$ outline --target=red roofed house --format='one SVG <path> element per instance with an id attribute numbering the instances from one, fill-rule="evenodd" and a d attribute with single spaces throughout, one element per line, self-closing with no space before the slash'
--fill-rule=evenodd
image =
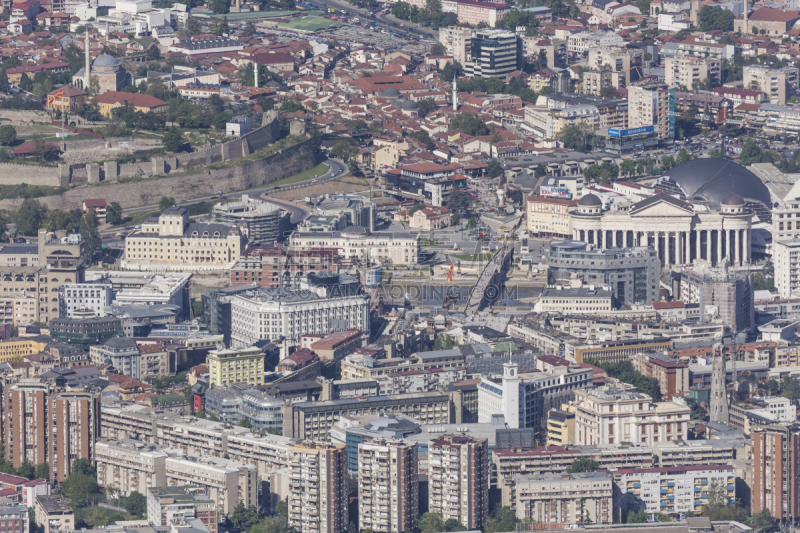
<path id="1" fill-rule="evenodd" d="M 450 226 L 450 211 L 445 207 L 430 206 L 417 210 L 409 219 L 410 228 L 425 230 L 425 231 L 432 230 L 442 229 Z"/>
<path id="2" fill-rule="evenodd" d="M 110 118 L 114 108 L 129 106 L 135 111 L 145 113 L 166 114 L 168 106 L 167 102 L 146 94 L 137 94 L 124 92 L 108 91 L 96 97 L 95 100 L 99 107 L 100 114 Z"/>
<path id="3" fill-rule="evenodd" d="M 254 61 L 259 64 L 263 64 L 269 67 L 285 72 L 293 72 L 295 69 L 295 60 L 293 56 L 284 52 L 280 52 L 268 51 L 270 52 L 255 54 Z"/>
<path id="4" fill-rule="evenodd" d="M 764 31 L 767 36 L 779 36 L 788 32 L 800 18 L 800 11 L 779 9 L 762 7 L 756 10 L 749 16 L 747 22 L 741 16 L 734 20 L 734 32 L 740 32 L 744 34 L 749 34 Z"/>
<path id="5" fill-rule="evenodd" d="M 292 380 L 313 380 L 321 375 L 322 366 L 319 357 L 313 351 L 307 348 L 301 348 L 279 362 L 275 370 L 279 372 L 292 372 Z"/>
<path id="6" fill-rule="evenodd" d="M 106 220 L 106 214 L 107 204 L 104 199 L 85 199 L 83 202 L 82 209 L 84 213 L 88 213 L 90 210 L 94 211 L 96 219 L 103 224 Z"/>
<path id="7" fill-rule="evenodd" d="M 348 329 L 329 334 L 321 339 L 311 341 L 304 336 L 300 341 L 304 344 L 308 342 L 308 347 L 315 352 L 322 361 L 331 361 L 340 360 L 354 351 L 358 348 L 363 346 L 362 333 L 359 329 Z"/>
<path id="8" fill-rule="evenodd" d="M 677 358 L 662 355 L 638 354 L 631 357 L 631 362 L 636 370 L 647 377 L 658 380 L 663 400 L 667 401 L 689 389 L 690 385 L 688 364 Z"/>

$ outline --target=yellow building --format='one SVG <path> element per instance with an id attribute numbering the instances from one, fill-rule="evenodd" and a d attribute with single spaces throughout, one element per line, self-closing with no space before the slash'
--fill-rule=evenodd
<path id="1" fill-rule="evenodd" d="M 141 94 L 113 91 L 109 91 L 99 95 L 95 99 L 100 113 L 106 117 L 112 117 L 113 109 L 124 107 L 130 107 L 134 111 L 145 113 L 166 114 L 168 106 L 167 102 L 146 94 Z"/>
<path id="2" fill-rule="evenodd" d="M 86 100 L 88 93 L 80 89 L 67 85 L 48 93 L 46 108 L 61 111 L 72 112 L 79 108 Z"/>
<path id="3" fill-rule="evenodd" d="M 40 353 L 45 349 L 48 343 L 38 341 L 31 338 L 17 338 L 4 342 L 0 342 L 0 363 L 12 361 L 21 361 L 23 356 Z"/>
<path id="4" fill-rule="evenodd" d="M 575 443 L 575 407 L 568 404 L 562 404 L 560 409 L 552 409 L 548 412 L 547 425 L 547 446 L 562 446 Z"/>
<path id="5" fill-rule="evenodd" d="M 234 383 L 248 383 L 252 385 L 259 385 L 264 383 L 264 354 L 256 347 L 235 350 L 235 349 L 213 350 L 209 352 L 206 363 L 209 368 L 209 376 L 210 384 L 216 386 L 227 386 Z"/>
<path id="6" fill-rule="evenodd" d="M 532 195 L 527 198 L 527 227 L 529 232 L 541 238 L 560 238 L 567 239 L 571 237 L 572 225 L 572 218 L 569 213 L 577 205 L 578 201 L 556 196 L 551 197 Z M 553 194 L 565 194 L 569 192 L 561 188 L 550 188 Z"/>

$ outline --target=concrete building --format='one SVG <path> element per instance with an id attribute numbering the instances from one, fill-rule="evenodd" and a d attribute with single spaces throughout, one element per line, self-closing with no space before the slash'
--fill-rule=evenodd
<path id="1" fill-rule="evenodd" d="M 644 376 L 658 380 L 662 397 L 668 400 L 687 391 L 691 385 L 689 377 L 689 367 L 687 363 L 679 359 L 657 354 L 639 354 L 630 358 L 635 369 Z"/>
<path id="2" fill-rule="evenodd" d="M 778 239 L 774 240 L 773 244 L 774 276 L 775 285 L 778 292 L 782 298 L 790 298 L 794 292 L 800 289 L 800 236 L 796 235 L 792 238 Z"/>
<path id="3" fill-rule="evenodd" d="M 614 295 L 609 286 L 566 287 L 559 285 L 543 288 L 539 298 L 534 307 L 535 312 L 548 312 L 568 314 L 590 314 L 600 312 L 610 312 L 614 306 Z"/>
<path id="4" fill-rule="evenodd" d="M 484 376 L 478 386 L 478 423 L 491 423 L 494 415 L 503 415 L 506 424 L 511 428 L 533 428 L 537 437 L 541 440 L 545 440 L 547 431 L 547 413 L 552 409 L 573 400 L 576 390 L 592 386 L 593 375 L 590 369 L 571 365 L 555 366 L 546 371 L 530 371 L 518 373 L 518 365 L 506 362 L 503 366 L 503 378 L 488 379 Z"/>
<path id="5" fill-rule="evenodd" d="M 652 126 L 658 134 L 658 137 L 662 139 L 675 136 L 670 118 L 670 92 L 666 85 L 658 82 L 651 82 L 643 85 L 633 85 L 628 88 L 628 129 L 634 129 Z"/>
<path id="6" fill-rule="evenodd" d="M 358 444 L 358 485 L 359 489 L 358 526 L 360 530 L 369 529 L 376 533 L 403 533 L 416 527 L 419 511 L 418 492 L 419 486 L 418 475 L 417 446 L 399 441 L 374 440 Z"/>
<path id="7" fill-rule="evenodd" d="M 588 67 L 593 70 L 606 69 L 610 70 L 612 74 L 619 78 L 619 83 L 614 87 L 628 87 L 633 82 L 637 81 L 641 76 L 641 70 L 643 63 L 643 52 L 638 49 L 631 49 L 612 46 L 599 46 L 597 47 L 592 47 L 587 50 Z"/>
<path id="8" fill-rule="evenodd" d="M 369 296 L 358 292 L 358 288 L 349 282 L 350 277 L 343 274 L 335 274 L 324 278 L 333 281 L 327 287 L 342 287 L 342 291 L 337 291 L 336 295 L 317 294 L 307 290 L 300 291 L 278 288 L 260 289 L 233 296 L 231 303 L 231 335 L 233 347 L 248 347 L 265 340 L 277 340 L 284 338 L 294 345 L 299 345 L 302 335 L 312 333 L 325 333 L 340 329 L 356 329 L 363 331 L 369 330 Z M 347 284 L 335 284 L 334 279 L 345 282 Z"/>
<path id="9" fill-rule="evenodd" d="M 561 446 L 570 445 L 575 443 L 575 407 L 569 404 L 563 404 L 561 409 L 549 409 L 547 416 L 547 446 Z"/>
<path id="10" fill-rule="evenodd" d="M 747 272 L 728 270 L 724 268 L 705 268 L 701 267 L 693 270 L 685 270 L 680 273 L 680 297 L 686 303 L 699 304 L 702 309 L 700 317 L 700 325 L 710 325 L 712 319 L 736 332 L 746 331 L 752 333 L 755 329 L 755 294 L 753 275 Z M 776 263 L 776 280 L 778 267 Z"/>
<path id="11" fill-rule="evenodd" d="M 764 425 L 753 430 L 753 467 L 754 477 L 751 500 L 753 514 L 768 508 L 771 517 L 776 520 L 794 519 L 800 515 L 800 476 L 798 472 L 800 468 L 800 426 L 794 424 L 790 425 Z"/>
<path id="12" fill-rule="evenodd" d="M 314 206 L 312 217 L 309 217 L 299 229 L 303 231 L 314 231 L 314 224 L 306 224 L 317 217 L 323 217 L 333 221 L 333 230 L 340 230 L 352 225 L 361 226 L 375 232 L 377 210 L 375 204 L 368 197 L 356 195 L 338 194 L 334 195 L 326 194 L 319 198 Z"/>
<path id="13" fill-rule="evenodd" d="M 245 285 L 250 286 L 254 284 L 262 288 L 280 287 L 285 288 L 296 288 L 307 273 L 329 272 L 338 274 L 341 261 L 336 250 L 329 249 L 301 252 L 287 252 L 279 248 L 271 247 L 253 246 L 244 251 L 230 273 L 231 288 L 215 291 L 221 294 L 228 292 L 239 286 Z"/>
<path id="14" fill-rule="evenodd" d="M 448 53 L 453 56 L 453 61 L 456 61 L 463 65 L 465 64 L 470 53 L 471 45 L 471 41 L 474 31 L 472 28 L 466 28 L 458 26 L 450 26 L 439 29 L 439 42 L 444 45 Z"/>
<path id="15" fill-rule="evenodd" d="M 706 80 L 710 81 L 712 87 L 718 85 L 720 81 L 720 61 L 712 58 L 705 58 L 682 55 L 666 58 L 664 62 L 665 76 L 665 82 L 668 87 L 673 88 L 685 88 L 692 91 L 695 82 L 702 83 Z"/>
<path id="16" fill-rule="evenodd" d="M 98 366 L 103 365 L 108 365 L 112 366 L 120 373 L 138 380 L 142 377 L 141 370 L 141 354 L 137 344 L 132 338 L 124 337 L 112 337 L 101 344 L 91 346 L 89 351 L 93 364 Z"/>
<path id="17" fill-rule="evenodd" d="M 242 223 L 247 229 L 247 236 L 252 243 L 258 245 L 270 245 L 276 242 L 281 241 L 288 237 L 290 213 L 273 204 L 257 199 L 244 194 L 240 202 L 220 203 L 214 205 L 212 215 L 215 221 L 231 224 Z"/>
<path id="18" fill-rule="evenodd" d="M 612 71 L 608 69 L 598 69 L 596 70 L 584 71 L 582 75 L 581 93 L 596 96 L 600 96 L 603 89 L 610 87 L 614 87 L 619 77 L 614 75 Z"/>
<path id="19" fill-rule="evenodd" d="M 488 515 L 489 463 L 488 443 L 486 439 L 477 439 L 464 435 L 445 435 L 428 441 L 429 486 L 428 511 L 440 514 L 443 520 L 455 519 L 469 531 L 481 529 Z"/>
<path id="20" fill-rule="evenodd" d="M 756 88 L 761 92 L 765 93 L 771 104 L 786 105 L 788 98 L 798 93 L 798 68 L 791 67 L 777 68 L 772 68 L 766 65 L 748 65 L 743 67 L 743 86 L 745 89 Z"/>
<path id="21" fill-rule="evenodd" d="M 344 259 L 369 265 L 387 262 L 394 264 L 411 265 L 417 264 L 419 248 L 418 236 L 408 233 L 372 232 L 361 226 L 350 226 L 340 231 L 332 232 L 295 232 L 290 236 L 289 252 L 301 251 L 305 252 L 326 249 L 337 249 L 340 256 Z"/>
<path id="22" fill-rule="evenodd" d="M 655 442 L 687 440 L 691 411 L 688 406 L 677 401 L 653 403 L 650 396 L 636 392 L 623 392 L 613 386 L 608 385 L 597 389 L 575 391 L 576 421 L 577 444 L 617 444 L 625 442 L 641 442 L 652 446 Z"/>
<path id="23" fill-rule="evenodd" d="M 166 487 L 166 476 L 165 467 L 167 455 L 162 446 L 132 439 L 115 440 L 101 439 L 95 445 L 95 452 L 98 485 L 107 490 L 113 489 L 126 496 L 135 491 L 146 495 L 150 487 Z M 160 525 L 160 520 L 154 523 Z"/>
<path id="24" fill-rule="evenodd" d="M 30 508 L 25 505 L 0 505 L 0 518 L 5 524 L 6 531 L 10 532 L 29 533 L 30 517 Z M 34 501 L 28 500 L 32 505 Z"/>
<path id="25" fill-rule="evenodd" d="M 464 65 L 465 73 L 468 77 L 503 77 L 521 67 L 522 53 L 521 39 L 515 33 L 505 30 L 493 30 L 485 29 L 476 31 L 470 42 L 470 57 Z"/>
<path id="26" fill-rule="evenodd" d="M 649 469 L 637 468 L 622 468 L 615 472 L 615 482 L 618 493 L 617 501 L 623 516 L 628 513 L 643 510 L 648 514 L 648 520 L 658 520 L 657 515 L 661 513 L 668 515 L 674 520 L 684 520 L 688 513 L 699 514 L 709 502 L 709 488 L 718 487 L 724 491 L 726 504 L 733 504 L 736 500 L 734 467 L 726 464 L 716 465 L 662 467 Z"/>
<path id="27" fill-rule="evenodd" d="M 555 284 L 569 285 L 571 280 L 580 279 L 583 283 L 610 287 L 616 300 L 627 305 L 638 303 L 650 303 L 658 300 L 658 294 L 661 265 L 655 250 L 650 247 L 596 249 L 594 246 L 581 241 L 552 241 L 549 246 L 549 253 L 546 258 L 548 266 L 548 283 Z"/>
<path id="28" fill-rule="evenodd" d="M 210 498 L 203 488 L 196 486 L 169 487 L 152 485 L 148 485 L 146 489 L 147 503 L 147 518 L 149 523 L 156 526 L 168 526 L 177 518 L 201 520 L 211 533 L 218 532 L 219 512 L 216 503 Z"/>
<path id="29" fill-rule="evenodd" d="M 75 530 L 75 523 L 74 514 L 72 506 L 64 496 L 60 495 L 39 495 L 36 499 L 36 519 L 37 523 L 42 525 L 43 533 L 54 533 L 69 532 Z M 27 515 L 24 520 L 28 521 Z"/>
<path id="30" fill-rule="evenodd" d="M 546 197 L 537 195 L 532 195 L 527 198 L 526 219 L 528 231 L 533 235 L 544 238 L 568 238 L 573 234 L 572 227 L 572 218 L 569 213 L 577 205 L 578 201 L 565 198 Z"/>
<path id="31" fill-rule="evenodd" d="M 289 493 L 288 497 L 289 525 L 305 533 L 342 533 L 347 530 L 349 522 L 347 488 L 347 462 L 345 446 L 340 444 L 322 444 L 301 442 L 290 448 L 288 460 L 289 474 Z"/>
<path id="32" fill-rule="evenodd" d="M 251 348 L 211 350 L 207 356 L 207 364 L 209 368 L 209 374 L 210 384 L 216 387 L 223 387 L 235 383 L 247 383 L 253 385 L 260 385 L 264 383 L 264 354 L 259 348 L 249 347 Z"/>
<path id="33" fill-rule="evenodd" d="M 252 505 L 258 508 L 258 492 L 259 478 L 257 468 L 253 465 L 223 458 L 204 455 L 168 457 L 165 462 L 166 483 L 168 487 L 175 487 L 187 485 L 195 485 L 204 488 L 221 512 L 229 515 L 241 500 L 245 507 Z"/>
<path id="34" fill-rule="evenodd" d="M 174 305 L 178 307 L 178 317 L 188 317 L 191 300 L 189 296 L 189 287 L 192 277 L 192 273 L 177 272 L 173 273 L 165 272 L 156 273 L 135 271 L 90 271 L 85 274 L 87 282 L 102 284 L 111 284 L 113 293 L 113 303 L 117 306 L 145 306 Z"/>
<path id="35" fill-rule="evenodd" d="M 515 476 L 514 481 L 516 488 L 516 519 L 523 521 L 539 522 L 546 524 L 558 524 L 562 527 L 571 527 L 588 522 L 595 524 L 611 524 L 613 520 L 614 501 L 612 475 L 607 472 L 585 472 L 573 474 L 548 474 L 536 476 Z"/>
<path id="36" fill-rule="evenodd" d="M 83 284 L 65 284 L 59 287 L 58 302 L 59 300 L 59 318 L 72 318 L 75 311 L 82 311 L 89 310 L 94 312 L 96 316 L 101 317 L 105 316 L 105 308 L 111 304 L 113 299 L 112 286 L 108 284 L 81 283 Z"/>
<path id="37" fill-rule="evenodd" d="M 125 268 L 136 270 L 196 270 L 205 271 L 226 270 L 231 268 L 245 248 L 246 238 L 238 226 L 220 223 L 191 223 L 187 209 L 174 206 L 164 210 L 158 218 L 149 218 L 142 223 L 141 228 L 127 237 L 125 243 L 125 259 L 122 263 Z"/>

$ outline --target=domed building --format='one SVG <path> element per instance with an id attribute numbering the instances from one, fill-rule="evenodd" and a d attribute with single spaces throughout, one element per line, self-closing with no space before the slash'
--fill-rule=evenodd
<path id="1" fill-rule="evenodd" d="M 75 87 L 88 91 L 91 85 L 91 79 L 97 79 L 98 83 L 98 94 L 102 94 L 110 91 L 118 91 L 125 87 L 127 75 L 120 62 L 112 56 L 106 54 L 102 54 L 92 61 L 89 69 L 90 75 L 90 79 L 87 79 L 85 67 L 79 70 L 73 77 Z"/>
<path id="2" fill-rule="evenodd" d="M 771 220 L 769 191 L 759 178 L 745 168 L 733 162 L 720 159 L 698 159 L 675 166 L 658 179 L 655 186 L 663 191 L 623 209 L 608 210 L 598 195 L 586 194 L 571 213 L 574 239 L 593 244 L 600 249 L 639 246 L 652 246 L 664 266 L 690 264 L 702 260 L 716 267 L 726 261 L 732 265 L 744 265 L 750 263 L 751 227 L 754 216 L 763 221 Z"/>

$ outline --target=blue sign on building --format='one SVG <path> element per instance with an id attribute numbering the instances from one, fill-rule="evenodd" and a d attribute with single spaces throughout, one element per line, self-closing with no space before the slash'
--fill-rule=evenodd
<path id="1" fill-rule="evenodd" d="M 608 135 L 614 137 L 624 137 L 641 134 L 654 132 L 654 126 L 648 126 L 644 127 L 629 129 L 608 129 Z"/>

